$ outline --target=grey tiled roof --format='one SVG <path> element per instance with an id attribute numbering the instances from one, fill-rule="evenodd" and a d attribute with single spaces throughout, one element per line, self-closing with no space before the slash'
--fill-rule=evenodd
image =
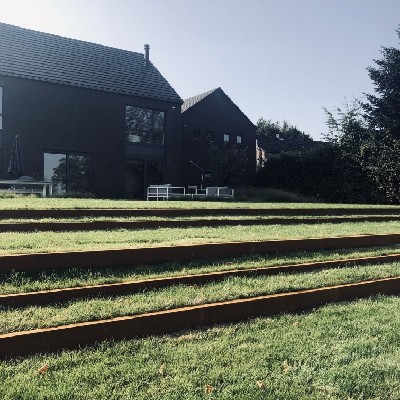
<path id="1" fill-rule="evenodd" d="M 217 89 L 213 89 L 206 92 L 189 98 L 184 100 L 183 104 L 181 106 L 181 111 L 182 113 L 211 94 L 217 90 L 223 90 L 219 88 L 215 88 Z"/>
<path id="2" fill-rule="evenodd" d="M 148 68 L 144 64 L 144 58 L 143 54 L 72 39 L 22 28 L 0 22 L 0 75 L 30 79 L 65 85 L 85 88 L 173 102 L 182 102 L 180 97 L 150 61 Z"/>
<path id="3" fill-rule="evenodd" d="M 181 112 L 183 113 L 189 109 L 209 96 L 214 94 L 214 95 L 219 93 L 220 94 L 224 97 L 240 112 L 250 125 L 254 128 L 254 125 L 250 120 L 241 110 L 220 87 L 208 91 L 204 93 L 194 96 L 184 100 L 183 104 L 181 106 Z"/>

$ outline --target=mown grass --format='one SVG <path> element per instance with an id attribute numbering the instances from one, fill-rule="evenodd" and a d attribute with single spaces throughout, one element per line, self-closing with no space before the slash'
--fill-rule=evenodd
<path id="1" fill-rule="evenodd" d="M 209 202 L 205 201 L 143 201 L 121 200 L 93 199 L 61 198 L 40 198 L 27 196 L 29 197 L 3 198 L 0 197 L 0 209 L 65 209 L 116 208 L 130 209 L 165 208 L 201 208 L 275 208 L 350 208 L 380 208 L 384 207 L 390 209 L 398 210 L 399 206 L 377 205 L 355 205 L 327 203 L 305 203 L 287 202 L 283 203 L 265 202 L 253 202 L 229 201 L 223 202 L 213 201 Z"/>
<path id="2" fill-rule="evenodd" d="M 191 215 L 183 216 L 160 217 L 154 216 L 130 216 L 126 217 L 88 216 L 73 218 L 22 218 L 18 219 L 12 218 L 4 218 L 0 220 L 0 223 L 4 224 L 11 223 L 19 223 L 23 224 L 32 223 L 58 223 L 81 222 L 95 222 L 99 221 L 104 222 L 132 222 L 155 221 L 168 221 L 207 220 L 238 221 L 239 223 L 243 220 L 251 220 L 268 222 L 277 218 L 285 220 L 294 220 L 299 221 L 311 219 L 311 220 L 319 218 L 318 216 L 312 216 L 302 215 L 296 216 L 280 215 L 244 215 L 240 216 L 220 215 L 208 215 L 205 213 L 204 215 L 196 216 Z M 370 217 L 381 217 L 381 215 L 360 215 L 356 214 L 343 216 L 333 215 L 323 215 L 321 218 L 338 218 L 343 219 L 357 217 L 363 218 Z M 397 215 L 385 214 L 385 216 L 400 217 Z"/>
<path id="3" fill-rule="evenodd" d="M 130 216 L 124 217 L 92 216 L 88 216 L 73 218 L 22 218 L 18 219 L 12 218 L 5 218 L 0 220 L 0 224 L 21 223 L 19 224 L 40 223 L 60 223 L 83 222 L 135 222 L 158 221 L 199 221 L 197 220 L 206 221 L 210 220 L 213 221 L 237 221 L 239 226 L 241 221 L 246 220 L 265 221 L 266 224 L 277 218 L 290 221 L 293 220 L 300 224 L 302 220 L 314 220 L 319 218 L 319 216 L 300 215 L 296 216 L 286 215 L 278 216 L 280 215 L 241 215 L 237 216 L 225 215 L 207 215 L 206 212 L 202 215 L 198 216 L 194 215 L 165 217 L 151 216 Z M 342 223 L 346 222 L 345 219 L 357 217 L 361 218 L 378 217 L 382 217 L 382 215 L 360 215 L 355 212 L 354 214 L 341 216 L 335 215 L 324 215 L 320 218 L 331 218 L 333 219 L 337 218 L 344 219 Z M 398 215 L 389 213 L 384 216 L 385 217 L 389 216 L 397 218 L 400 216 Z"/>
<path id="4" fill-rule="evenodd" d="M 303 314 L 292 314 L 215 327 L 211 329 L 181 332 L 173 335 L 114 343 L 110 342 L 79 350 L 49 355 L 41 355 L 0 362 L 0 397 L 4 400 L 59 399 L 90 400 L 106 399 L 111 400 L 182 400 L 209 399 L 232 400 L 269 400 L 286 399 L 334 400 L 353 399 L 395 400 L 400 398 L 400 329 L 399 297 L 378 297 L 348 303 L 334 304 Z M 46 363 L 49 367 L 48 372 L 41 376 L 36 371 Z"/>
<path id="5" fill-rule="evenodd" d="M 31 272 L 14 272 L 0 273 L 0 294 L 20 293 L 25 292 L 63 288 L 124 282 L 133 280 L 175 276 L 238 269 L 246 269 L 311 262 L 375 256 L 400 253 L 400 245 L 394 245 L 385 247 L 357 249 L 342 249 L 312 252 L 301 252 L 286 254 L 257 255 L 211 260 L 198 260 L 182 263 L 165 263 L 154 265 L 141 265 L 130 267 L 100 268 L 81 269 L 73 268 L 66 270 L 62 270 Z"/>
<path id="6" fill-rule="evenodd" d="M 162 245 L 166 246 L 185 245 L 208 243 L 218 243 L 230 241 L 257 241 L 279 239 L 312 238 L 369 234 L 379 234 L 400 233 L 400 222 L 392 221 L 390 222 L 369 222 L 334 224 L 321 224 L 311 225 L 301 224 L 294 226 L 271 225 L 267 227 L 263 226 L 208 227 L 183 228 L 162 228 L 155 230 L 138 230 L 134 231 L 126 230 L 94 231 L 60 232 L 56 234 L 52 232 L 20 233 L 0 233 L 0 254 L 46 252 L 81 250 L 92 249 L 153 247 Z"/>
<path id="7" fill-rule="evenodd" d="M 196 286 L 178 285 L 159 290 L 144 291 L 140 293 L 120 296 L 102 297 L 72 301 L 66 304 L 60 304 L 44 306 L 30 306 L 23 308 L 0 307 L 0 333 L 4 333 L 96 320 L 169 309 L 186 306 L 190 306 L 277 293 L 357 282 L 372 279 L 400 276 L 400 262 L 387 264 L 329 269 L 324 269 L 319 271 L 299 274 L 281 274 L 274 276 L 248 277 L 231 277 L 219 282 Z"/>
<path id="8" fill-rule="evenodd" d="M 232 399 L 400 399 L 400 366 L 399 299 L 378 297 L 347 304 L 329 306 L 307 314 L 255 320 L 244 323 L 162 337 L 116 343 L 105 343 L 81 350 L 51 355 L 41 355 L 9 361 L 0 361 L 0 399 L 167 399 L 196 399 L 207 398 Z M 320 271 L 309 274 L 294 274 L 260 278 L 236 278 L 200 287 L 177 286 L 162 290 L 109 298 L 89 299 L 45 307 L 29 307 L 20 309 L 4 308 L 0 311 L 0 329 L 7 331 L 96 319 L 234 298 L 382 277 L 398 275 L 399 264 L 383 265 Z M 352 234 L 397 233 L 398 222 L 329 225 L 170 229 L 163 229 L 132 232 L 126 230 L 98 232 L 0 234 L 0 250 L 1 254 L 183 244 L 208 242 L 306 237 L 339 236 Z M 253 268 L 252 263 L 264 262 L 255 256 L 242 266 L 242 259 L 202 264 L 177 265 L 99 270 L 76 270 L 30 274 L 16 273 L 0 275 L 0 290 L 5 293 L 90 284 L 114 282 L 146 277 L 238 268 Z M 0 198 L 0 209 L 87 208 L 303 208 L 340 208 L 348 205 L 214 202 L 147 202 L 71 199 Z M 275 265 L 297 259 L 306 261 L 313 257 L 310 253 L 263 259 Z M 36 370 L 47 362 L 49 371 L 40 377 Z M 330 252 L 333 259 L 335 254 L 356 254 L 352 251 Z M 385 254 L 385 249 L 374 249 L 367 253 Z M 350 207 L 382 207 L 354 205 Z M 394 245 L 387 252 L 397 251 Z M 316 260 L 322 255 L 315 252 Z"/>

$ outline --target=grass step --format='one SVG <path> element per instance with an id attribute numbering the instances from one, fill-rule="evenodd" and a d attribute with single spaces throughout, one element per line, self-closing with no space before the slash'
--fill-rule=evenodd
<path id="1" fill-rule="evenodd" d="M 222 208 L 126 208 L 122 209 L 114 208 L 98 208 L 92 209 L 88 208 L 54 209 L 6 209 L 0 210 L 0 219 L 12 218 L 16 219 L 27 218 L 69 218 L 103 216 L 113 217 L 130 216 L 144 216 L 167 217 L 190 216 L 220 215 L 243 216 L 259 215 L 280 216 L 302 216 L 307 215 L 312 216 L 335 215 L 400 215 L 400 207 L 348 207 L 342 208 L 338 207 L 326 208 L 322 207 L 302 208 L 227 208 Z"/>
<path id="2" fill-rule="evenodd" d="M 400 254 L 390 254 L 392 255 L 354 258 L 339 260 L 313 262 L 287 265 L 223 271 L 200 274 L 193 274 L 181 276 L 167 277 L 129 281 L 117 283 L 66 288 L 31 292 L 0 295 L 0 306 L 24 307 L 30 305 L 41 305 L 59 302 L 63 302 L 87 297 L 102 296 L 115 296 L 130 293 L 137 293 L 146 290 L 150 290 L 169 287 L 175 285 L 200 285 L 212 282 L 220 281 L 229 277 L 269 276 L 283 273 L 306 272 L 329 268 L 334 268 L 347 267 L 355 265 L 375 264 L 388 263 L 400 260 Z"/>
<path id="3" fill-rule="evenodd" d="M 365 281 L 357 283 L 340 285 L 328 287 L 235 300 L 143 314 L 139 315 L 66 325 L 58 327 L 18 332 L 0 335 L 0 358 L 6 358 L 64 349 L 72 349 L 102 341 L 112 339 L 116 340 L 129 339 L 174 332 L 180 330 L 198 328 L 218 324 L 238 321 L 259 316 L 269 316 L 281 313 L 298 311 L 320 306 L 329 303 L 365 297 L 375 294 L 398 294 L 400 290 L 400 276 L 396 277 Z"/>
<path id="4" fill-rule="evenodd" d="M 0 272 L 21 271 L 64 269 L 72 267 L 81 268 L 124 266 L 130 266 L 149 263 L 161 263 L 167 261 L 185 261 L 196 259 L 229 257 L 236 255 L 246 255 L 301 251 L 312 251 L 339 248 L 352 248 L 374 246 L 381 246 L 400 243 L 400 233 L 393 234 L 365 235 L 322 238 L 277 240 L 240 242 L 214 243 L 189 245 L 120 249 L 43 253 L 0 255 Z"/>
<path id="5" fill-rule="evenodd" d="M 0 223 L 0 232 L 35 232 L 52 231 L 56 232 L 63 231 L 87 231 L 102 230 L 125 229 L 135 230 L 142 229 L 174 228 L 197 227 L 230 226 L 236 226 L 240 225 L 244 226 L 261 225 L 289 225 L 304 224 L 309 225 L 313 224 L 332 223 L 367 222 L 400 221 L 400 216 L 388 216 L 368 216 L 346 217 L 330 217 L 308 218 L 274 218 L 264 219 L 260 218 L 256 219 L 225 219 L 159 220 L 137 221 L 84 221 L 36 222 L 20 222 Z"/>

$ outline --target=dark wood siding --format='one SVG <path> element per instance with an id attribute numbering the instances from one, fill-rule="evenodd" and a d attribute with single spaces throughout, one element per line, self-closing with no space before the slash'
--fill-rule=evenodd
<path id="1" fill-rule="evenodd" d="M 255 127 L 232 101 L 224 94 L 222 90 L 218 89 L 217 90 L 186 110 L 182 113 L 183 139 L 183 168 L 185 183 L 188 185 L 201 185 L 201 171 L 189 162 L 192 161 L 202 168 L 206 169 L 210 169 L 210 162 L 208 156 L 208 142 L 207 137 L 213 131 L 214 142 L 218 145 L 223 145 L 224 139 L 224 134 L 230 134 L 230 140 L 236 143 L 236 136 L 240 134 L 242 141 L 242 145 L 247 147 L 247 172 L 239 179 L 234 180 L 234 186 L 241 186 L 251 184 L 255 176 L 256 168 L 256 144 Z M 200 140 L 193 140 L 193 130 L 200 130 Z"/>
<path id="2" fill-rule="evenodd" d="M 91 153 L 93 162 L 92 191 L 98 197 L 121 197 L 125 195 L 126 159 L 146 157 L 141 146 L 136 146 L 125 142 L 125 105 L 132 105 L 166 111 L 166 133 L 165 146 L 146 146 L 147 157 L 164 160 L 164 175 L 168 183 L 181 184 L 180 135 L 180 104 L 104 92 L 97 90 L 85 89 L 24 79 L 5 77 L 0 77 L 0 86 L 4 87 L 3 102 L 3 127 L 1 147 L 3 156 L 0 162 L 1 179 L 6 179 L 9 156 L 15 135 L 19 135 L 25 169 L 24 174 L 33 176 L 38 180 L 43 179 L 43 153 L 51 151 Z"/>

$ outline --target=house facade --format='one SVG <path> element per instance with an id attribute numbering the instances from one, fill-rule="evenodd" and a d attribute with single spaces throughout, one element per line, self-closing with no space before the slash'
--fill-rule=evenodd
<path id="1" fill-rule="evenodd" d="M 241 186 L 250 184 L 255 177 L 256 169 L 256 127 L 230 98 L 224 92 L 220 87 L 187 99 L 182 103 L 182 121 L 183 151 L 182 158 L 184 179 L 185 183 L 200 186 L 217 185 Z M 210 152 L 210 146 L 215 150 Z M 224 169 L 227 174 L 223 173 Z"/>
<path id="2" fill-rule="evenodd" d="M 143 198 L 145 188 L 150 184 L 168 182 L 181 185 L 181 143 L 180 108 L 182 101 L 179 96 L 149 60 L 149 50 L 146 46 L 144 54 L 136 53 L 34 31 L 0 23 L 0 177 L 4 179 L 11 178 L 7 172 L 13 141 L 18 134 L 23 162 L 23 173 L 37 180 L 52 180 L 56 191 L 62 194 L 66 192 L 91 192 L 100 197 L 116 197 Z"/>
<path id="3" fill-rule="evenodd" d="M 62 195 L 68 192 L 93 193 L 96 197 L 144 199 L 148 185 L 169 183 L 175 186 L 181 186 L 225 183 L 217 179 L 209 154 L 210 144 L 222 151 L 215 158 L 219 159 L 225 148 L 234 148 L 241 151 L 242 171 L 231 174 L 230 183 L 234 186 L 249 184 L 255 175 L 255 127 L 223 91 L 219 88 L 184 101 L 150 61 L 148 44 L 143 54 L 67 38 L 0 23 L 0 180 L 20 178 L 9 173 L 9 165 L 13 144 L 17 135 L 22 157 L 23 175 L 39 181 L 53 181 L 54 192 Z"/>

